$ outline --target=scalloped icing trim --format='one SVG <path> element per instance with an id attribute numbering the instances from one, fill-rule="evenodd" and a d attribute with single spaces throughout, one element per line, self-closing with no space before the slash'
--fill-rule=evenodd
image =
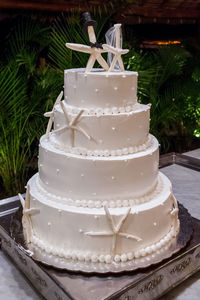
<path id="1" fill-rule="evenodd" d="M 172 239 L 176 237 L 180 226 L 179 220 L 177 220 L 177 226 L 172 225 L 170 230 L 160 241 L 146 247 L 142 249 L 136 251 L 132 251 L 127 253 L 117 254 L 113 257 L 109 254 L 93 254 L 88 251 L 80 252 L 82 251 L 67 251 L 64 249 L 59 249 L 61 248 L 51 246 L 44 242 L 42 240 L 35 236 L 32 237 L 31 242 L 34 246 L 36 246 L 46 252 L 47 254 L 59 257 L 60 258 L 64 258 L 68 260 L 79 261 L 84 261 L 89 263 L 94 262 L 104 263 L 108 264 L 113 262 L 117 263 L 129 261 L 134 259 L 138 259 L 138 258 L 147 256 L 153 253 L 159 252 L 163 248 L 169 246 Z"/>
<path id="2" fill-rule="evenodd" d="M 99 107 L 95 108 L 81 108 L 75 107 L 71 105 L 64 103 L 67 108 L 68 113 L 77 115 L 82 109 L 84 110 L 83 115 L 93 116 L 97 116 L 97 117 L 105 115 L 114 115 L 128 113 L 132 113 L 136 112 L 146 105 L 144 103 L 143 105 L 137 102 L 137 103 L 130 104 L 125 106 L 119 107 L 113 106 L 115 107 L 109 108 L 110 107 L 103 108 Z M 147 104 L 145 109 L 142 109 L 145 111 L 151 108 L 151 104 Z M 59 111 L 60 110 L 56 108 L 60 106 L 56 106 L 55 109 L 55 110 Z"/>
<path id="3" fill-rule="evenodd" d="M 163 183 L 159 175 L 156 183 L 151 190 L 147 193 L 141 196 L 129 199 L 120 200 L 120 199 L 98 200 L 87 200 L 83 199 L 79 200 L 80 199 L 74 199 L 58 196 L 48 192 L 41 186 L 39 176 L 38 174 L 37 177 L 35 181 L 35 187 L 37 191 L 37 193 L 42 194 L 43 197 L 48 200 L 52 199 L 57 202 L 61 203 L 65 205 L 78 207 L 99 208 L 103 207 L 106 205 L 108 207 L 114 208 L 125 207 L 132 207 L 133 205 L 137 205 L 145 203 L 150 201 L 156 197 L 162 192 L 163 188 Z"/>
<path id="4" fill-rule="evenodd" d="M 152 139 L 150 135 L 149 135 L 146 142 L 142 144 L 129 147 L 125 147 L 120 149 L 107 150 L 109 149 L 103 150 L 89 150 L 85 148 L 81 147 L 73 147 L 62 146 L 54 141 L 51 140 L 51 142 L 56 149 L 63 151 L 67 153 L 70 153 L 78 155 L 89 156 L 93 156 L 97 157 L 98 156 L 100 157 L 117 156 L 132 154 L 144 151 L 151 147 L 152 145 Z M 53 132 L 51 132 L 51 135 L 53 135 Z"/>

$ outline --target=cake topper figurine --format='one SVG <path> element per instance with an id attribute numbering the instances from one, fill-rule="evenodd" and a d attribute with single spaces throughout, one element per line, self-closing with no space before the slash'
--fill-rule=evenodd
<path id="1" fill-rule="evenodd" d="M 104 44 L 102 45 L 104 49 L 113 54 L 114 54 L 114 56 L 109 69 L 108 71 L 110 72 L 114 71 L 115 66 L 117 61 L 118 61 L 120 70 L 123 72 L 124 71 L 124 67 L 123 62 L 121 56 L 121 55 L 126 54 L 130 51 L 127 49 L 122 49 L 120 43 L 120 34 L 121 24 L 115 24 L 114 27 L 115 36 L 115 40 L 116 44 L 114 48 L 112 45 Z"/>
<path id="2" fill-rule="evenodd" d="M 54 118 L 54 108 L 61 100 L 63 95 L 63 91 L 61 91 L 54 104 L 53 107 L 52 111 L 48 112 L 47 111 L 44 115 L 45 117 L 49 117 L 49 120 L 46 131 L 47 138 L 49 138 L 49 134 L 51 130 L 53 124 Z"/>
<path id="3" fill-rule="evenodd" d="M 66 43 L 66 46 L 70 49 L 90 54 L 89 60 L 88 60 L 85 72 L 90 72 L 92 69 L 96 60 L 97 60 L 100 65 L 107 71 L 109 67 L 107 63 L 104 59 L 101 54 L 107 52 L 107 50 L 103 49 L 102 45 L 97 42 L 96 37 L 94 30 L 95 25 L 96 27 L 96 21 L 92 20 L 89 12 L 85 12 L 83 15 L 84 23 L 84 29 L 88 31 L 87 32 L 89 36 L 90 44 L 90 46 L 79 44 L 70 43 Z"/>
<path id="4" fill-rule="evenodd" d="M 26 192 L 26 197 L 25 201 L 24 199 L 20 193 L 18 194 L 23 210 L 22 225 L 23 223 L 24 232 L 27 243 L 30 243 L 32 235 L 32 230 L 31 215 L 34 215 L 40 212 L 41 211 L 37 208 L 30 208 L 30 187 L 28 184 Z"/>

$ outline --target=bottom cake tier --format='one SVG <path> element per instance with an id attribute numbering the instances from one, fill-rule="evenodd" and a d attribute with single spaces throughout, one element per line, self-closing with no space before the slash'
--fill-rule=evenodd
<path id="1" fill-rule="evenodd" d="M 170 182 L 166 176 L 159 172 L 159 179 L 161 187 L 156 195 L 147 202 L 129 207 L 108 207 L 94 208 L 70 206 L 63 203 L 56 202 L 54 198 L 43 197 L 38 182 L 38 174 L 34 175 L 28 182 L 30 192 L 29 197 L 30 204 L 29 211 L 34 213 L 27 214 L 24 210 L 23 222 L 25 237 L 28 242 L 43 252 L 43 256 L 48 258 L 48 262 L 52 265 L 57 266 L 59 260 L 59 267 L 61 262 L 64 269 L 66 260 L 82 261 L 90 263 L 116 263 L 129 261 L 141 257 L 147 256 L 167 246 L 171 241 L 179 233 L 179 226 L 177 202 L 173 195 Z"/>

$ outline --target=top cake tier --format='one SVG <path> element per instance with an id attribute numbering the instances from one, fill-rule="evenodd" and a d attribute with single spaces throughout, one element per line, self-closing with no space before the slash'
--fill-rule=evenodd
<path id="1" fill-rule="evenodd" d="M 101 69 L 95 69 L 91 72 L 85 74 L 85 69 L 70 69 L 64 71 L 64 92 L 65 100 L 67 104 L 87 109 L 94 108 L 103 108 L 124 107 L 130 105 L 134 105 L 137 101 L 137 79 L 138 73 L 129 71 L 121 72 L 106 72 Z"/>

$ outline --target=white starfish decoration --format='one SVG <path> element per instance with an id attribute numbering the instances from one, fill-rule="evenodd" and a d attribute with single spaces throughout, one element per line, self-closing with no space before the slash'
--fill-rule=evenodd
<path id="1" fill-rule="evenodd" d="M 109 66 L 101 55 L 103 53 L 107 52 L 108 51 L 104 49 L 99 47 L 95 47 L 96 42 L 97 44 L 96 37 L 94 31 L 93 26 L 88 26 L 88 33 L 90 42 L 94 45 L 93 47 L 85 45 L 79 44 L 70 43 L 66 43 L 66 46 L 71 49 L 77 51 L 90 54 L 89 60 L 88 60 L 85 72 L 90 72 L 92 69 L 96 60 L 97 60 L 100 65 L 107 71 L 109 68 Z"/>
<path id="2" fill-rule="evenodd" d="M 177 202 L 174 196 L 173 197 L 173 207 L 171 211 L 170 209 L 170 213 L 171 215 L 175 222 L 178 218 L 178 213 L 179 211 Z"/>
<path id="3" fill-rule="evenodd" d="M 26 192 L 26 197 L 24 201 L 24 199 L 20 193 L 18 194 L 21 204 L 23 208 L 23 215 L 22 220 L 23 228 L 27 244 L 28 243 L 30 243 L 33 232 L 31 219 L 31 215 L 34 215 L 40 212 L 40 210 L 36 208 L 30 208 L 30 187 L 28 184 Z"/>
<path id="4" fill-rule="evenodd" d="M 61 100 L 63 96 L 63 91 L 61 91 L 55 102 L 53 106 L 52 111 L 48 112 L 47 111 L 44 115 L 45 117 L 49 117 L 49 120 L 46 131 L 47 139 L 49 136 L 49 134 L 52 128 L 53 123 L 54 119 L 54 108 Z"/>
<path id="5" fill-rule="evenodd" d="M 120 68 L 122 72 L 124 71 L 124 67 L 123 62 L 121 56 L 122 55 L 128 53 L 129 51 L 128 49 L 124 49 L 120 48 L 120 30 L 121 24 L 115 24 L 114 27 L 115 27 L 116 37 L 116 47 L 110 46 L 112 45 L 105 44 L 101 45 L 103 46 L 103 49 L 107 50 L 109 52 L 113 53 L 114 55 L 112 62 L 108 71 L 111 72 L 114 70 L 114 67 L 117 61 L 118 61 Z"/>
<path id="6" fill-rule="evenodd" d="M 71 146 L 74 147 L 74 135 L 75 131 L 77 131 L 81 132 L 84 136 L 90 140 L 91 138 L 89 134 L 87 134 L 87 132 L 77 124 L 79 120 L 79 119 L 84 111 L 85 110 L 80 110 L 80 111 L 72 120 L 68 113 L 63 102 L 60 101 L 60 104 L 67 122 L 67 125 L 66 125 L 61 128 L 54 130 L 54 133 L 62 132 L 66 130 L 71 130 Z"/>
<path id="7" fill-rule="evenodd" d="M 85 232 L 84 234 L 90 236 L 111 236 L 113 237 L 112 242 L 112 246 L 111 250 L 112 256 L 114 256 L 116 251 L 117 237 L 117 236 L 121 236 L 128 239 L 133 239 L 139 241 L 143 240 L 141 238 L 134 235 L 128 233 L 120 232 L 122 226 L 125 222 L 130 212 L 131 208 L 130 207 L 124 215 L 123 215 L 121 219 L 117 225 L 115 225 L 113 218 L 110 213 L 107 207 L 108 206 L 104 206 L 105 213 L 108 220 L 109 225 L 111 230 L 109 231 L 92 232 L 94 231 Z"/>

